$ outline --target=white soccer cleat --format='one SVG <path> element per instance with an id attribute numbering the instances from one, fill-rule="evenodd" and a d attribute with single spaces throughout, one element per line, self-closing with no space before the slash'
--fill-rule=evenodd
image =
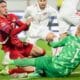
<path id="1" fill-rule="evenodd" d="M 8 65 L 10 61 L 11 60 L 9 56 L 9 52 L 8 51 L 5 55 L 3 62 L 2 60 L 2 65 Z"/>
<path id="2" fill-rule="evenodd" d="M 6 75 L 7 73 L 8 75 L 9 66 L 7 66 L 2 70 L 1 69 L 0 74 Z"/>

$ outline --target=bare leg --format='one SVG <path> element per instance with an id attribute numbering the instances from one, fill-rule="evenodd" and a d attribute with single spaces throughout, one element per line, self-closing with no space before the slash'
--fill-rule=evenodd
<path id="1" fill-rule="evenodd" d="M 30 56 L 35 57 L 41 56 L 45 55 L 45 50 L 40 48 L 41 47 L 37 47 L 36 45 L 34 45 L 31 51 Z"/>

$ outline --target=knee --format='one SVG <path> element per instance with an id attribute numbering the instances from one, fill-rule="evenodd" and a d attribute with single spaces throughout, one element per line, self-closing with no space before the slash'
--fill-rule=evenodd
<path id="1" fill-rule="evenodd" d="M 31 56 L 34 57 L 44 56 L 46 52 L 44 49 L 40 49 L 42 50 L 35 51 L 31 53 Z"/>
<path id="2" fill-rule="evenodd" d="M 43 56 L 47 53 L 46 52 L 43 48 L 41 51 L 37 53 L 37 57 L 42 56 Z"/>
<path id="3" fill-rule="evenodd" d="M 41 56 L 44 56 L 46 53 L 47 52 L 43 49 L 41 53 Z"/>

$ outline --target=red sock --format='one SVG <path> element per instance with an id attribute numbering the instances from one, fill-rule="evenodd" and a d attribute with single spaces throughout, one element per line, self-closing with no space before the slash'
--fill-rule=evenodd
<path id="1" fill-rule="evenodd" d="M 20 67 L 12 69 L 9 70 L 9 74 L 20 73 L 30 73 L 35 71 L 29 71 L 28 69 L 28 71 L 23 68 L 18 68 Z"/>

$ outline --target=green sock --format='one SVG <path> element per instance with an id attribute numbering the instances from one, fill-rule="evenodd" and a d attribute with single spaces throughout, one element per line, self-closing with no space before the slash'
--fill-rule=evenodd
<path id="1" fill-rule="evenodd" d="M 14 65 L 19 66 L 35 66 L 35 58 L 22 58 L 24 59 L 20 59 L 14 60 Z"/>
<path id="2" fill-rule="evenodd" d="M 9 63 L 10 65 L 14 65 L 14 60 L 10 60 Z"/>

